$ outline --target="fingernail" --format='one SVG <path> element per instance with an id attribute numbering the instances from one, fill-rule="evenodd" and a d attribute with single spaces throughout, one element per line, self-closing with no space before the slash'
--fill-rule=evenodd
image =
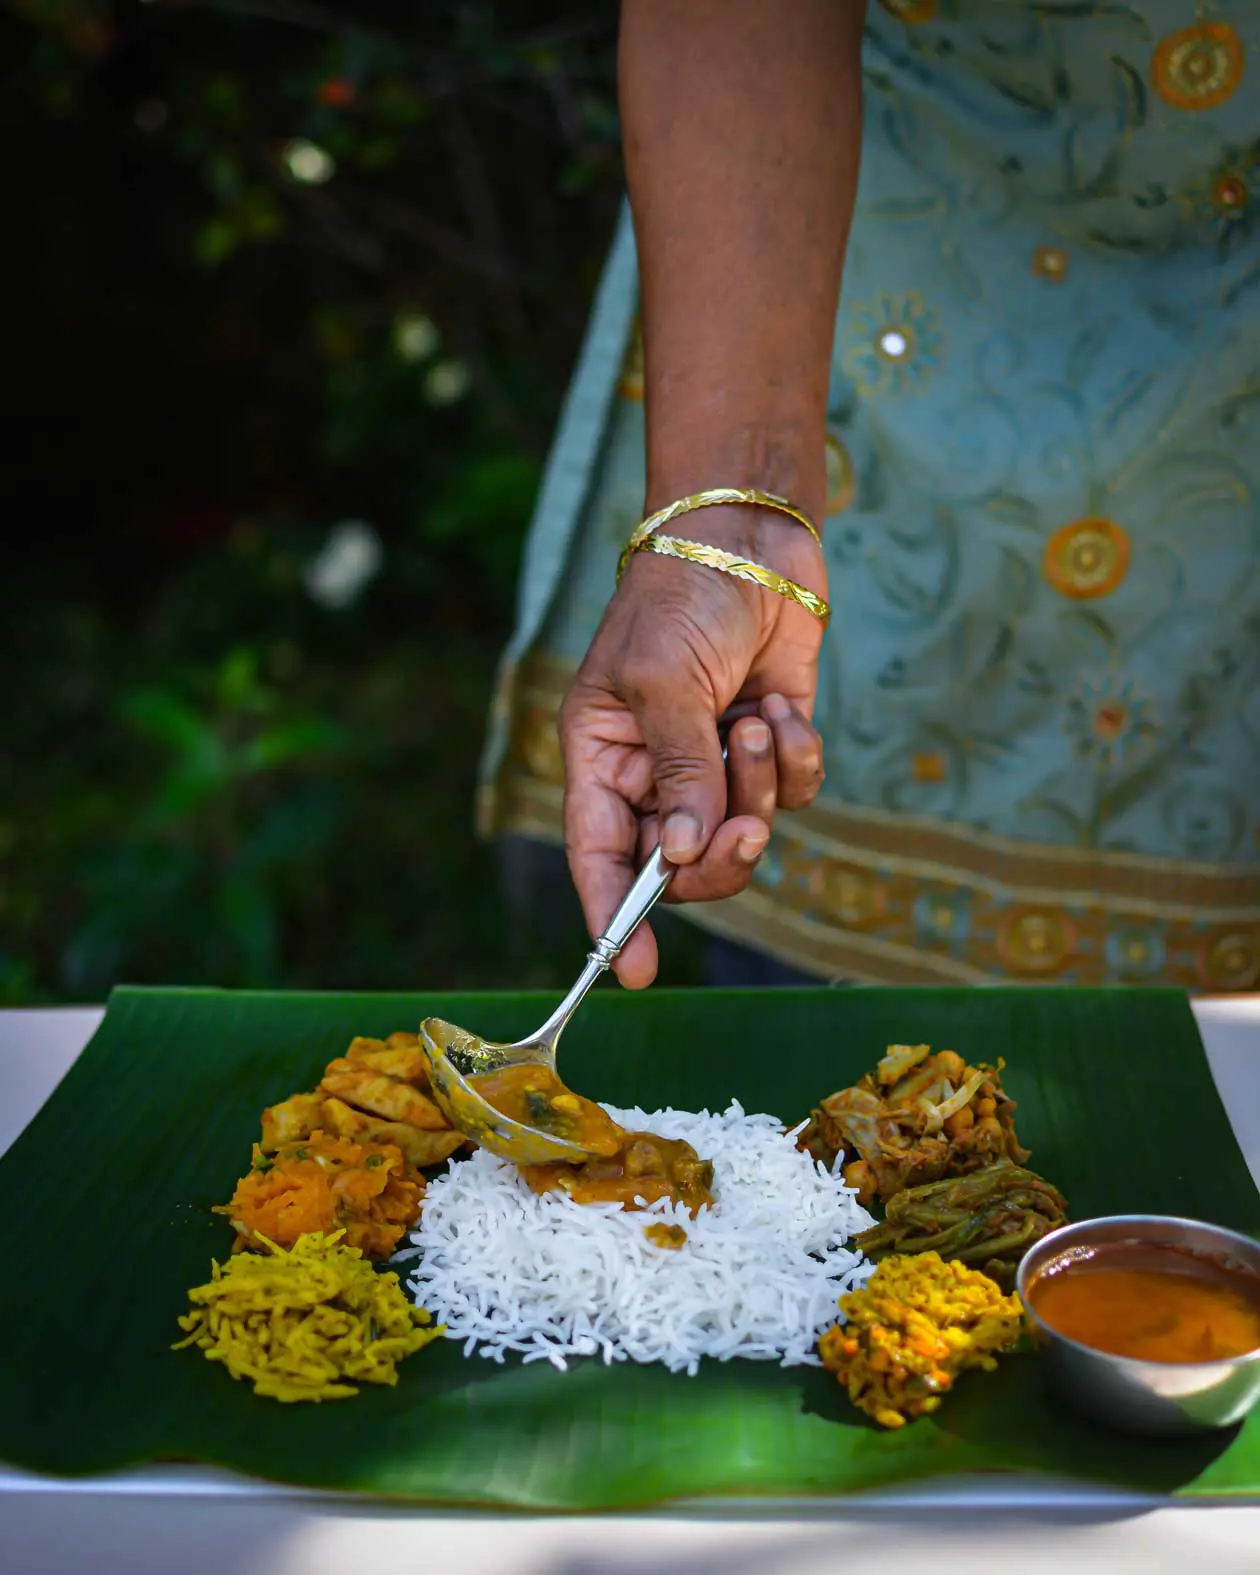
<path id="1" fill-rule="evenodd" d="M 762 714 L 770 723 L 777 723 L 787 721 L 791 714 L 791 708 L 788 702 L 781 694 L 771 694 L 764 698 L 761 705 Z"/>
<path id="2" fill-rule="evenodd" d="M 687 862 L 695 858 L 702 850 L 702 829 L 699 821 L 691 814 L 681 811 L 675 811 L 668 816 L 664 824 L 661 836 L 661 848 L 665 857 L 672 862 Z"/>
<path id="3" fill-rule="evenodd" d="M 762 755 L 767 754 L 771 746 L 772 736 L 769 729 L 764 722 L 754 720 L 745 724 L 740 732 L 740 738 L 745 748 L 753 754 Z"/>
<path id="4" fill-rule="evenodd" d="M 757 836 L 749 835 L 737 839 L 736 849 L 737 855 L 741 861 L 750 864 L 755 863 L 763 852 L 767 844 L 768 838 L 764 836 Z"/>

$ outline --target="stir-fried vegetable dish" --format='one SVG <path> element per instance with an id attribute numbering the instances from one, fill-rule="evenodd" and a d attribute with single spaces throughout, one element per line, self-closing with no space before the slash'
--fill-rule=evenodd
<path id="1" fill-rule="evenodd" d="M 932 1053 L 929 1045 L 892 1045 L 874 1070 L 852 1087 L 830 1095 L 813 1112 L 800 1144 L 829 1165 L 840 1151 L 846 1155 L 845 1178 L 866 1206 L 877 1199 L 885 1204 L 902 1190 L 978 1170 L 1002 1158 L 1021 1166 L 1030 1155 L 1019 1144 L 1013 1125 L 1015 1105 L 1002 1089 L 999 1066 L 970 1066 L 952 1049 Z"/>
<path id="2" fill-rule="evenodd" d="M 1066 1201 L 1060 1192 L 1037 1175 L 1004 1159 L 970 1174 L 900 1191 L 886 1204 L 885 1221 L 857 1238 L 857 1246 L 869 1257 L 876 1260 L 894 1252 L 906 1254 L 930 1252 L 977 1267 L 1002 1287 L 1011 1288 L 1021 1257 L 1038 1239 L 1067 1222 Z"/>

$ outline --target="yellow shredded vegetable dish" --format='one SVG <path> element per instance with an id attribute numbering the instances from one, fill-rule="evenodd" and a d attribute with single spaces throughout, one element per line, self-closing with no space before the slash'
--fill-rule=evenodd
<path id="1" fill-rule="evenodd" d="M 234 1379 L 250 1380 L 256 1394 L 285 1402 L 321 1401 L 355 1396 L 355 1383 L 397 1384 L 397 1362 L 440 1337 L 445 1327 L 432 1325 L 428 1312 L 412 1306 L 400 1288 L 397 1274 L 375 1270 L 358 1249 L 344 1244 L 339 1232 L 303 1235 L 289 1251 L 264 1239 L 265 1252 L 234 1255 L 224 1264 L 212 1263 L 212 1280 L 188 1292 L 192 1310 L 178 1320 L 187 1335 L 172 1348 L 200 1347 L 208 1360 L 220 1362 Z"/>
<path id="2" fill-rule="evenodd" d="M 824 1366 L 835 1374 L 851 1401 L 883 1427 L 894 1428 L 937 1409 L 959 1374 L 970 1368 L 995 1369 L 997 1353 L 1013 1347 L 1022 1332 L 1022 1307 L 1017 1294 L 1004 1295 L 990 1278 L 955 1261 L 945 1261 L 935 1252 L 885 1258 L 864 1287 L 841 1298 L 840 1307 L 847 1321 L 823 1333 L 818 1350 Z"/>
<path id="3" fill-rule="evenodd" d="M 338 1400 L 358 1393 L 350 1381 L 394 1384 L 397 1361 L 442 1335 L 427 1313 L 410 1305 L 394 1273 L 375 1271 L 371 1260 L 386 1260 L 418 1217 L 425 1192 L 424 1168 L 440 1164 L 468 1141 L 448 1123 L 432 1099 L 417 1034 L 396 1032 L 383 1039 L 355 1037 L 345 1053 L 328 1064 L 316 1092 L 296 1094 L 263 1111 L 261 1139 L 253 1145 L 250 1169 L 238 1180 L 230 1202 L 214 1207 L 234 1228 L 233 1256 L 223 1265 L 213 1262 L 211 1281 L 188 1292 L 192 1310 L 179 1320 L 187 1335 L 174 1349 L 196 1346 L 235 1377 L 252 1380 L 255 1393 L 284 1401 Z"/>

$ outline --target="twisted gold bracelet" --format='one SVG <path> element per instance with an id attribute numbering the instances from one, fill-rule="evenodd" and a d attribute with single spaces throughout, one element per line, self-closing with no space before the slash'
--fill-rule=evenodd
<path id="1" fill-rule="evenodd" d="M 616 577 L 619 583 L 628 560 L 658 528 L 689 512 L 706 507 L 732 504 L 762 507 L 788 516 L 807 529 L 821 548 L 821 538 L 817 528 L 809 516 L 782 497 L 752 488 L 713 488 L 680 498 L 644 519 L 634 530 L 620 556 Z"/>
<path id="2" fill-rule="evenodd" d="M 641 536 L 628 547 L 623 559 L 635 551 L 646 551 L 711 568 L 763 587 L 802 607 L 825 625 L 831 616 L 828 602 L 806 588 L 766 567 L 742 558 L 717 547 L 667 535 L 652 534 Z"/>

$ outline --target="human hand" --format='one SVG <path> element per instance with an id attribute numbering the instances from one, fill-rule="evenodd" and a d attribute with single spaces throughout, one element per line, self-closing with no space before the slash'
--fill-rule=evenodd
<path id="1" fill-rule="evenodd" d="M 727 575 L 646 552 L 632 557 L 560 711 L 560 736 L 566 771 L 564 825 L 570 867 L 592 937 L 601 933 L 655 842 L 678 868 L 667 894 L 671 902 L 717 900 L 745 888 L 768 841 L 775 808 L 796 809 L 811 803 L 823 780 L 821 741 L 811 724 L 822 626 L 809 612 L 770 592 Z M 824 558 L 808 531 L 778 515 L 739 505 L 704 510 L 703 539 L 770 567 L 826 597 Z M 658 967 L 655 940 L 644 923 L 626 945 L 614 966 L 622 983 L 632 989 L 650 985 Z M 718 723 L 729 724 L 727 767 L 723 765 Z"/>

